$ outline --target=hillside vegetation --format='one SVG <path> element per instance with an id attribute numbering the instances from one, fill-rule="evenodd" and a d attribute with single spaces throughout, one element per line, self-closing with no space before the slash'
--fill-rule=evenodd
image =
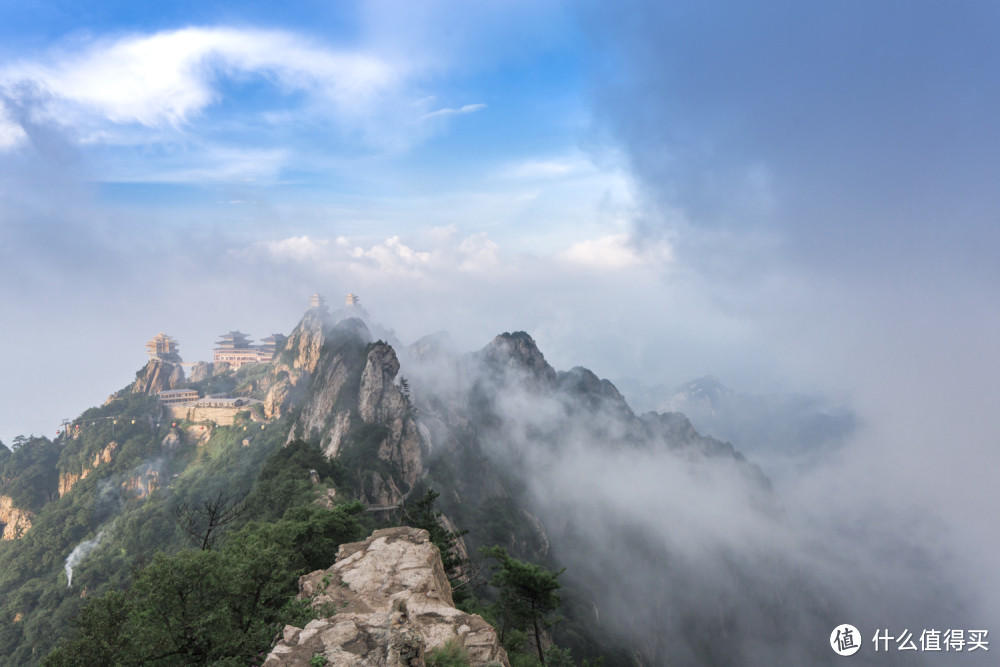
<path id="1" fill-rule="evenodd" d="M 786 641 L 781 624 L 830 614 L 792 570 L 782 585 L 724 553 L 712 565 L 729 573 L 721 579 L 648 533 L 632 518 L 657 507 L 615 509 L 616 465 L 630 477 L 658 469 L 695 496 L 728 495 L 754 522 L 780 522 L 781 511 L 767 478 L 728 444 L 698 435 L 682 414 L 635 415 L 612 384 L 581 368 L 557 373 L 525 332 L 501 334 L 479 352 L 456 356 L 435 336 L 405 348 L 372 338 L 367 322 L 315 309 L 308 311 L 271 363 L 201 371 L 192 387 L 203 393 L 222 390 L 257 401 L 224 426 L 178 421 L 156 400 L 155 391 L 185 385 L 175 365 L 154 359 L 104 405 L 84 412 L 55 439 L 21 439 L 0 450 L 0 491 L 31 525 L 0 544 L 0 654 L 12 665 L 260 665 L 286 624 L 302 628 L 317 611 L 295 598 L 299 576 L 332 565 L 339 544 L 354 541 L 380 527 L 407 525 L 426 529 L 440 550 L 458 608 L 482 616 L 496 628 L 513 665 L 659 664 L 679 657 L 678 664 L 739 664 L 747 638 L 763 631 L 766 640 Z M 434 664 L 461 664 L 461 651 L 435 651 Z M 743 577 L 739 591 L 719 586 Z"/>

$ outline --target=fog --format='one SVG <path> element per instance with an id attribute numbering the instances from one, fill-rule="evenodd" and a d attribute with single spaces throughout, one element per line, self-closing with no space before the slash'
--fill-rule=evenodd
<path id="1" fill-rule="evenodd" d="M 938 600 L 912 580 L 951 589 L 985 628 L 999 619 L 997 603 L 995 492 L 987 474 L 1000 462 L 990 434 L 996 424 L 987 406 L 999 398 L 996 290 L 998 275 L 983 250 L 996 242 L 997 227 L 988 222 L 997 194 L 984 178 L 994 170 L 998 135 L 982 119 L 996 110 L 999 100 L 971 59 L 992 59 L 995 47 L 981 32 L 982 21 L 995 20 L 995 9 L 979 2 L 943 16 L 931 4 L 867 7 L 843 2 L 804 14 L 789 3 L 773 3 L 764 9 L 673 3 L 613 13 L 593 5 L 585 15 L 586 30 L 595 41 L 595 61 L 615 63 L 598 75 L 594 98 L 603 139 L 621 147 L 640 183 L 648 214 L 635 229 L 636 244 L 671 234 L 688 269 L 706 276 L 709 295 L 766 338 L 782 371 L 848 400 L 863 424 L 836 457 L 813 469 L 780 479 L 778 489 L 799 526 L 823 535 L 857 535 L 853 545 L 827 544 L 830 553 L 856 547 L 852 565 L 879 581 L 891 581 L 885 601 L 906 590 L 915 596 L 909 603 L 885 604 L 883 624 L 916 610 L 940 611 Z M 924 553 L 924 562 L 907 576 L 887 555 L 907 553 L 906 541 Z"/>
<path id="2" fill-rule="evenodd" d="M 436 395 L 452 406 L 464 406 L 465 396 L 487 396 L 498 422 L 480 418 L 474 430 L 496 464 L 523 480 L 528 491 L 526 503 L 545 525 L 547 554 L 567 569 L 563 579 L 583 594 L 586 619 L 637 651 L 646 664 L 831 664 L 840 659 L 827 648 L 831 631 L 839 623 L 848 622 L 861 629 L 867 664 L 947 664 L 951 656 L 906 652 L 872 653 L 871 635 L 877 627 L 895 637 L 910 630 L 918 646 L 923 629 L 987 629 L 992 605 L 983 591 L 982 566 L 954 525 L 908 495 L 886 493 L 896 481 L 865 428 L 858 439 L 785 475 L 764 480 L 751 462 L 741 462 L 719 442 L 701 444 L 680 432 L 649 437 L 616 401 L 593 402 L 570 391 L 546 389 L 535 367 L 510 366 L 499 374 L 468 357 L 449 372 L 447 361 L 418 362 L 405 354 L 401 373 L 410 378 L 425 420 L 443 418 L 427 397 Z M 432 439 L 432 456 L 448 456 L 448 449 Z M 463 418 L 476 421 L 476 408 L 456 408 Z M 983 654 L 961 657 L 979 665 L 990 663 Z M 861 447 L 869 451 L 862 462 L 851 461 Z"/>

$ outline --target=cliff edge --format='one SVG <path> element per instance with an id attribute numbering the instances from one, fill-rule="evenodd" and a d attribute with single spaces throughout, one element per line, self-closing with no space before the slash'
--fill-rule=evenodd
<path id="1" fill-rule="evenodd" d="M 308 623 L 305 628 L 285 627 L 282 640 L 274 647 L 264 663 L 265 667 L 307 666 L 316 655 L 325 657 L 328 664 L 346 667 L 424 667 L 426 654 L 450 642 L 463 648 L 473 666 L 495 665 L 509 667 L 508 659 L 495 630 L 479 616 L 465 613 L 455 608 L 438 550 L 430 541 L 427 531 L 408 527 L 377 530 L 363 542 L 340 545 L 334 566 L 302 576 L 299 582 L 300 598 L 309 600 L 312 607 L 325 616 Z"/>

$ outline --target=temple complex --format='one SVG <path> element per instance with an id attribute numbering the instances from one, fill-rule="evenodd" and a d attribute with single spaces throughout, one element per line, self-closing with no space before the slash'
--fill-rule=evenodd
<path id="1" fill-rule="evenodd" d="M 220 336 L 221 340 L 217 341 L 217 346 L 213 353 L 213 360 L 215 364 L 226 363 L 234 370 L 239 368 L 244 364 L 261 362 L 259 351 L 256 347 L 250 345 L 250 338 L 245 334 L 237 330 Z"/>
<path id="2" fill-rule="evenodd" d="M 147 352 L 151 358 L 166 361 L 175 362 L 180 360 L 179 351 L 179 345 L 175 339 L 162 332 L 157 335 L 147 342 L 146 347 Z"/>
<path id="3" fill-rule="evenodd" d="M 230 331 L 229 333 L 221 335 L 213 354 L 213 362 L 218 363 L 227 363 L 233 369 L 239 369 L 243 364 L 268 362 L 272 360 L 278 348 L 283 345 L 287 337 L 279 333 L 273 334 L 263 339 L 259 345 L 251 345 L 249 336 L 239 331 Z"/>
<path id="4" fill-rule="evenodd" d="M 326 302 L 324 297 L 318 293 L 314 293 L 310 298 L 310 308 L 322 310 L 326 310 L 327 308 Z"/>
<path id="5" fill-rule="evenodd" d="M 193 389 L 176 389 L 174 390 L 165 390 L 158 392 L 157 396 L 162 404 L 167 405 L 182 405 L 196 402 L 199 398 L 198 392 Z"/>
<path id="6" fill-rule="evenodd" d="M 272 361 L 278 349 L 282 347 L 288 336 L 277 333 L 263 339 L 258 347 L 259 361 L 263 362 Z"/>

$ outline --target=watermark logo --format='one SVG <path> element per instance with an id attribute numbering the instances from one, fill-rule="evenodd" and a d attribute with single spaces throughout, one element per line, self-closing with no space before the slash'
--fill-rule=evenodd
<path id="1" fill-rule="evenodd" d="M 918 635 L 908 629 L 904 629 L 899 634 L 893 635 L 888 628 L 876 628 L 872 640 L 875 652 L 906 651 L 971 653 L 978 650 L 989 652 L 989 631 L 985 629 L 922 629 Z"/>
<path id="2" fill-rule="evenodd" d="M 858 651 L 862 643 L 862 639 L 861 634 L 857 628 L 849 624 L 843 624 L 836 627 L 831 634 L 830 639 L 830 643 L 833 651 L 842 656 L 848 656 L 852 655 Z"/>

